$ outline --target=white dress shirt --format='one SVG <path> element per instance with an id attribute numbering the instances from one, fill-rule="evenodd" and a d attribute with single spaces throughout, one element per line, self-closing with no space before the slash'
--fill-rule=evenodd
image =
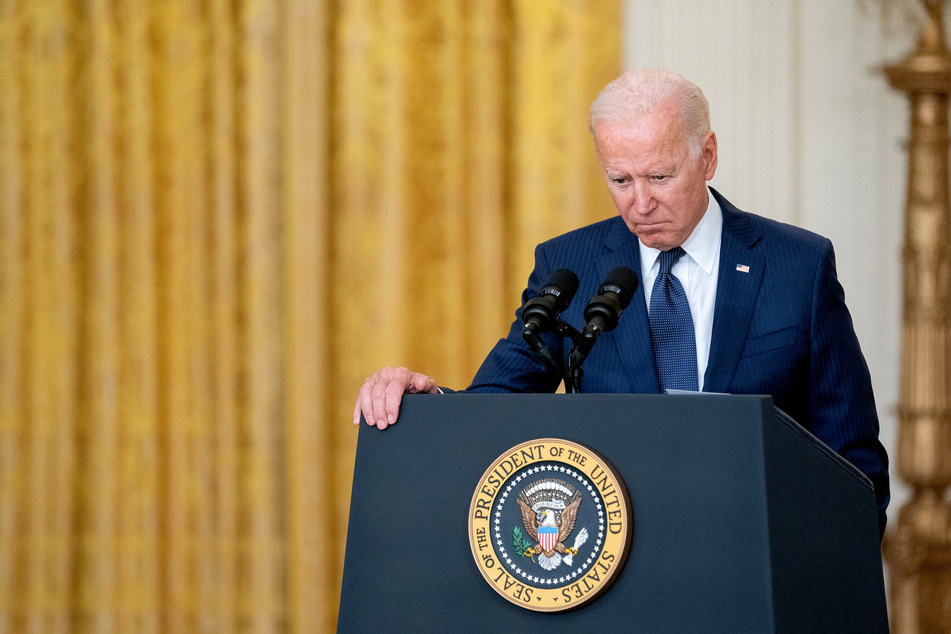
<path id="1" fill-rule="evenodd" d="M 709 357 L 716 295 L 722 225 L 723 221 L 720 206 L 708 191 L 708 207 L 698 224 L 682 246 L 686 254 L 677 261 L 672 268 L 672 272 L 682 283 L 690 308 L 696 341 L 699 390 L 703 390 L 703 380 Z M 648 247 L 641 243 L 640 250 L 642 280 L 648 312 L 654 283 L 659 271 L 659 250 Z"/>

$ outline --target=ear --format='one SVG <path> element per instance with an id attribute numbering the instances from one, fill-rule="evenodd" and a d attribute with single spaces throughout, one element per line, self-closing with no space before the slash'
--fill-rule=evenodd
<path id="1" fill-rule="evenodd" d="M 716 169 L 718 160 L 717 151 L 717 139 L 714 131 L 708 132 L 703 145 L 701 155 L 705 165 L 705 177 L 708 182 L 713 179 Z"/>

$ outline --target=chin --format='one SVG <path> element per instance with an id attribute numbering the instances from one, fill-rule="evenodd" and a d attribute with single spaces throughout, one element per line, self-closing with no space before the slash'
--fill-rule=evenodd
<path id="1" fill-rule="evenodd" d="M 652 230 L 642 225 L 635 226 L 633 229 L 629 224 L 628 227 L 640 240 L 645 245 L 651 248 L 662 250 L 666 250 L 673 248 L 681 243 L 677 241 L 677 236 L 670 234 L 662 228 L 658 227 Z"/>
<path id="2" fill-rule="evenodd" d="M 645 246 L 662 251 L 666 251 L 679 245 L 671 242 L 673 241 L 647 236 L 638 236 L 641 241 Z"/>

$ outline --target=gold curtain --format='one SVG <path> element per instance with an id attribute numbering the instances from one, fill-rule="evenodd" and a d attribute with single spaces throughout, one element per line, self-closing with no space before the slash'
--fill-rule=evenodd
<path id="1" fill-rule="evenodd" d="M 462 388 L 492 343 L 504 333 L 531 265 L 532 246 L 543 238 L 613 213 L 600 181 L 585 124 L 586 106 L 620 67 L 620 9 L 616 0 L 335 0 L 160 0 L 0 0 L 0 631 L 329 631 L 336 619 L 356 433 L 349 423 L 354 395 L 365 375 L 382 364 L 406 364 Z"/>

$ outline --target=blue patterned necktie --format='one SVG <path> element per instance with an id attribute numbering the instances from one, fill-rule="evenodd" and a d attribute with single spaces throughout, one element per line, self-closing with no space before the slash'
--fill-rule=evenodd
<path id="1" fill-rule="evenodd" d="M 661 391 L 665 393 L 670 389 L 699 391 L 696 343 L 690 308 L 682 284 L 671 272 L 674 263 L 686 252 L 678 247 L 659 254 L 660 270 L 654 283 L 650 302 L 649 319 L 653 348 Z"/>

